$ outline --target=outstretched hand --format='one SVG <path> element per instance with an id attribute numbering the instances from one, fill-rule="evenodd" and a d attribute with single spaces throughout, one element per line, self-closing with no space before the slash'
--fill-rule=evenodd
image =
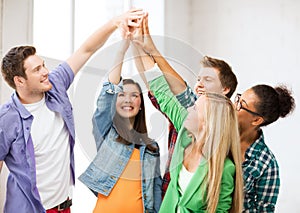
<path id="1" fill-rule="evenodd" d="M 143 18 L 142 20 L 141 27 L 136 30 L 133 38 L 133 42 L 138 46 L 143 49 L 146 53 L 151 55 L 156 53 L 157 50 L 155 45 L 150 34 L 148 24 L 148 13 L 146 13 Z"/>
<path id="2" fill-rule="evenodd" d="M 135 9 L 131 9 L 123 14 L 119 16 L 115 17 L 113 21 L 115 26 L 125 32 L 125 34 L 129 33 L 131 34 L 134 32 L 135 28 L 140 27 L 142 21 L 144 16 L 145 16 L 145 12 L 141 9 L 137 9 L 133 8 Z"/>

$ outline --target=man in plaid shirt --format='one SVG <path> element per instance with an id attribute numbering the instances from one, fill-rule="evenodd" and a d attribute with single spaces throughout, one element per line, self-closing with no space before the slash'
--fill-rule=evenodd
<path id="1" fill-rule="evenodd" d="M 194 93 L 192 90 L 184 81 L 183 78 L 174 80 L 174 78 L 170 77 L 168 82 L 171 88 L 176 88 L 177 93 L 173 91 L 180 103 L 186 108 L 187 108 L 195 104 L 198 95 L 199 96 L 204 92 L 215 92 L 223 94 L 230 98 L 234 92 L 236 88 L 237 84 L 237 80 L 231 68 L 225 61 L 205 56 L 201 62 L 203 66 L 203 68 L 199 74 L 197 81 L 194 87 Z M 173 125 L 169 120 L 168 150 L 168 159 L 166 163 L 165 173 L 163 177 L 162 186 L 162 196 L 163 198 L 167 189 L 170 179 L 169 168 L 177 137 L 177 133 Z M 177 72 L 168 66 L 161 65 L 168 62 L 164 61 L 162 63 L 158 63 L 158 61 L 163 61 L 162 56 L 155 54 L 157 55 L 152 57 L 156 60 L 158 66 L 165 68 L 164 71 L 161 67 L 161 71 L 168 73 L 167 75 L 174 75 L 170 72 Z M 160 110 L 160 108 L 154 96 L 149 91 L 148 95 L 154 107 Z M 179 85 L 185 85 L 183 91 L 178 94 Z M 166 72 L 166 66 L 169 70 Z"/>
<path id="2" fill-rule="evenodd" d="M 143 36 L 143 43 L 142 45 L 144 49 L 152 58 L 157 64 L 164 75 L 169 85 L 171 90 L 176 96 L 180 103 L 186 108 L 193 106 L 198 96 L 205 92 L 214 92 L 223 94 L 230 98 L 234 92 L 237 86 L 237 79 L 230 66 L 224 61 L 206 56 L 202 59 L 201 63 L 203 67 L 200 72 L 197 78 L 197 82 L 194 87 L 194 93 L 184 80 L 172 67 L 160 53 L 153 42 L 149 32 L 148 23 L 148 17 L 145 17 L 146 20 L 139 32 L 141 39 Z M 169 168 L 177 137 L 177 133 L 172 123 L 169 121 L 168 152 L 168 158 L 162 184 L 162 197 L 164 197 L 166 191 L 170 180 Z M 153 105 L 159 110 L 161 110 L 155 98 L 149 91 L 148 95 Z"/>
<path id="3" fill-rule="evenodd" d="M 264 137 L 261 128 L 275 121 L 280 117 L 284 117 L 294 110 L 295 104 L 291 92 L 284 87 L 279 87 L 273 88 L 266 85 L 257 85 L 246 91 L 243 95 L 237 94 L 235 101 L 236 108 L 238 113 L 243 163 L 244 180 L 245 184 L 244 189 L 245 196 L 243 212 L 253 213 L 256 212 L 265 212 L 269 213 L 274 212 L 278 196 L 280 182 L 278 164 L 273 154 L 264 142 Z M 203 68 L 198 77 L 197 83 L 194 88 L 194 92 L 198 96 L 205 92 L 218 92 L 223 94 L 230 98 L 236 89 L 237 81 L 229 65 L 224 61 L 208 57 L 204 57 L 202 62 Z M 143 26 L 144 41 L 143 47 L 146 52 L 150 54 L 164 74 L 172 91 L 176 96 L 180 103 L 186 108 L 194 104 L 196 99 L 194 94 L 181 77 L 167 62 L 160 54 L 153 43 L 149 31 L 147 24 Z M 167 188 L 170 178 L 168 169 L 170 161 L 176 141 L 177 134 L 170 123 L 169 142 L 169 159 L 166 166 L 166 173 L 163 178 L 163 195 Z M 149 96 L 154 106 L 159 110 L 159 106 L 153 96 L 149 92 Z"/>

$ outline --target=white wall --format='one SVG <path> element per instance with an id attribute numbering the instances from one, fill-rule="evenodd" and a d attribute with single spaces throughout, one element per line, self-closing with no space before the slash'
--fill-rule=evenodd
<path id="1" fill-rule="evenodd" d="M 172 28 L 168 27 L 165 34 L 187 41 L 201 53 L 222 58 L 231 64 L 238 78 L 239 83 L 237 91 L 242 92 L 247 88 L 259 83 L 266 83 L 274 86 L 278 83 L 285 83 L 294 90 L 295 103 L 299 105 L 300 91 L 300 76 L 299 72 L 300 62 L 300 12 L 300 1 L 294 0 L 225 0 L 195 0 L 189 1 L 189 8 L 181 7 L 184 1 L 179 1 L 176 8 L 173 0 L 167 0 L 165 8 L 170 8 L 166 13 L 171 24 Z M 266 142 L 274 153 L 279 163 L 281 180 L 281 189 L 276 212 L 287 212 L 291 213 L 300 212 L 299 204 L 300 200 L 299 189 L 300 169 L 298 157 L 300 148 L 299 137 L 300 105 L 292 115 L 274 123 L 264 129 Z M 190 15 L 190 23 L 184 20 Z M 190 14 L 183 14 L 188 10 Z"/>
<path id="2" fill-rule="evenodd" d="M 31 14 L 32 14 L 31 8 L 32 2 L 31 0 L 21 0 L 23 1 L 15 0 L 2 0 L 0 4 L 2 6 L 1 15 L 1 31 L 0 29 L 1 35 L 1 46 L 0 53 L 1 59 L 3 54 L 11 47 L 16 45 L 30 43 L 32 35 L 31 24 L 32 18 Z M 6 188 L 5 190 L 8 171 L 4 163 L 1 173 L 0 178 L 0 212 L 3 212 L 3 208 L 5 196 Z M 3 104 L 9 98 L 12 91 L 0 76 L 0 104 Z"/>
<path id="3" fill-rule="evenodd" d="M 238 77 L 239 83 L 237 91 L 242 92 L 247 88 L 257 83 L 269 83 L 273 85 L 279 82 L 287 83 L 294 91 L 297 105 L 300 97 L 300 76 L 298 70 L 300 66 L 300 44 L 299 40 L 300 34 L 299 20 L 300 2 L 296 0 L 242 0 L 200 0 L 176 0 L 165 0 L 165 34 L 175 40 L 178 45 L 184 43 L 185 49 L 189 49 L 193 54 L 181 54 L 182 48 L 170 45 L 166 45 L 166 53 L 178 60 L 182 57 L 187 65 L 192 68 L 193 74 L 197 72 L 197 65 L 200 53 L 222 58 L 231 64 Z M 300 212 L 300 208 L 296 205 L 300 202 L 299 187 L 296 181 L 300 179 L 300 173 L 297 156 L 300 146 L 297 142 L 299 137 L 297 133 L 300 113 L 298 107 L 292 116 L 278 121 L 264 129 L 266 142 L 274 152 L 280 164 L 282 185 L 276 212 Z M 3 4 L 9 12 L 4 14 L 6 20 L 11 20 L 3 25 L 3 33 L 2 41 L 5 53 L 9 47 L 22 43 L 29 43 L 31 39 L 29 24 L 31 21 L 29 16 L 31 0 L 5 0 Z M 8 97 L 11 92 L 0 79 L 1 89 L 1 105 Z M 0 182 L 0 212 L 2 212 L 4 182 Z M 76 194 L 88 190 L 77 183 Z M 85 161 L 85 157 L 77 145 L 77 156 Z M 76 202 L 80 205 L 87 205 L 82 201 L 85 197 L 80 197 Z M 186 74 L 187 80 L 193 84 L 193 76 Z M 91 210 L 94 200 L 87 203 Z M 77 170 L 84 171 L 83 167 L 77 166 Z M 18 27 L 13 27 L 12 23 L 18 23 Z M 155 16 L 155 10 L 150 16 Z M 18 16 L 14 15 L 17 11 Z M 76 212 L 75 208 L 71 209 Z"/>

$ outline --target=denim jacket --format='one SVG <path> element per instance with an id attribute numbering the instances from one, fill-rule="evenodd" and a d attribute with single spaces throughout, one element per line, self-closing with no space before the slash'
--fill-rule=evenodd
<path id="1" fill-rule="evenodd" d="M 121 175 L 129 160 L 134 148 L 134 144 L 127 145 L 116 142 L 118 134 L 113 125 L 113 118 L 116 111 L 115 105 L 118 92 L 122 91 L 121 85 L 114 85 L 109 82 L 105 82 L 97 101 L 97 108 L 93 117 L 93 132 L 96 143 L 97 151 L 97 155 L 87 169 L 78 179 L 82 182 L 96 194 L 99 193 L 108 196 Z M 160 164 L 160 158 L 159 151 L 154 152 L 147 149 L 145 145 L 140 146 L 140 156 L 142 172 L 142 197 L 144 209 L 144 212 L 158 212 L 161 202 L 161 187 Z M 154 142 L 152 144 L 158 148 L 158 144 Z"/>

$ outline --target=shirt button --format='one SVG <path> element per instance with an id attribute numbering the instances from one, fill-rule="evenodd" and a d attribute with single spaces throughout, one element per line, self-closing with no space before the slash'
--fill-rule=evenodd
<path id="1" fill-rule="evenodd" d="M 108 88 L 107 93 L 111 94 L 114 94 L 114 91 L 112 89 L 109 89 Z"/>

